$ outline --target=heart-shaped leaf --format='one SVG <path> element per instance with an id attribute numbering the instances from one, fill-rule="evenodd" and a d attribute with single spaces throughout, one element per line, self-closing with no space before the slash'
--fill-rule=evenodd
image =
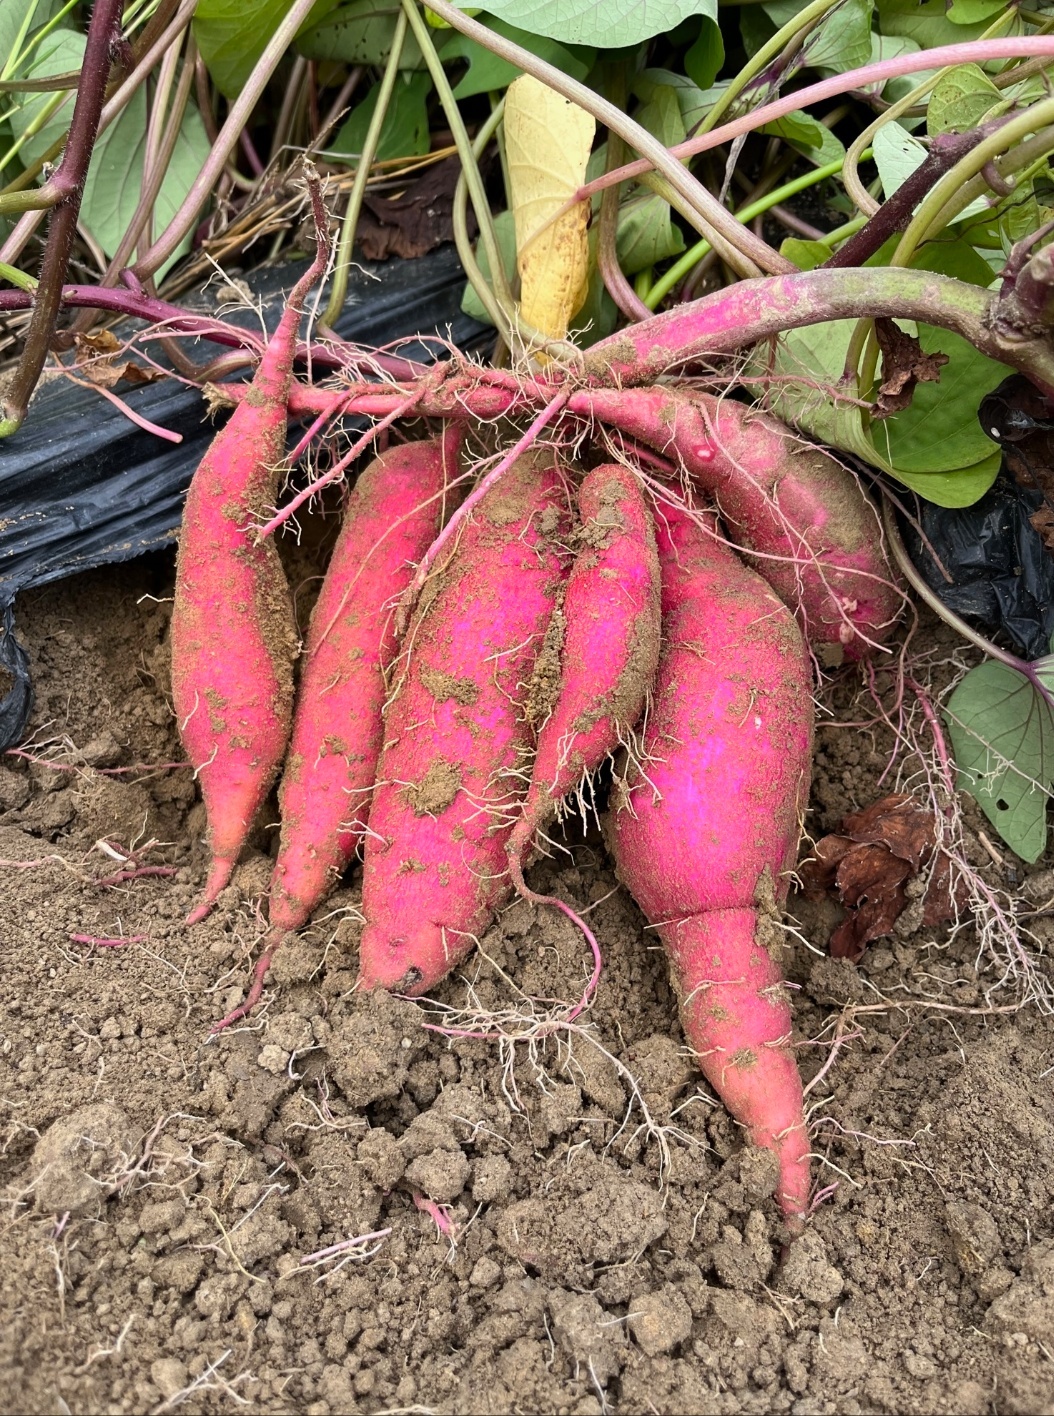
<path id="1" fill-rule="evenodd" d="M 958 787 L 972 794 L 1004 841 L 1026 862 L 1035 862 L 1044 851 L 1047 838 L 1046 806 L 1054 781 L 1054 713 L 1047 697 L 1024 674 L 1001 662 L 987 661 L 971 670 L 956 688 L 945 710 L 958 771 Z M 1034 665 L 1042 685 L 1054 688 L 1054 659 L 1045 659 Z"/>
<path id="2" fill-rule="evenodd" d="M 717 0 L 488 0 L 486 11 L 528 31 L 567 43 L 585 44 L 607 49 L 635 46 L 657 35 L 667 33 L 692 15 L 703 15 L 717 21 Z"/>

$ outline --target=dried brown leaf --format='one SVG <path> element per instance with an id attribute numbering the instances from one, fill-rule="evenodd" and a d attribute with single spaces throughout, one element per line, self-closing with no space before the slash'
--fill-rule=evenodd
<path id="1" fill-rule="evenodd" d="M 884 798 L 859 812 L 850 814 L 842 822 L 842 831 L 856 842 L 885 845 L 893 854 L 910 863 L 917 872 L 929 858 L 936 843 L 936 821 L 934 815 L 910 796 L 895 794 Z"/>
<path id="2" fill-rule="evenodd" d="M 923 904 L 923 926 L 934 926 L 957 916 L 968 903 L 961 879 L 953 886 L 952 862 L 942 850 L 933 861 L 937 838 L 937 821 L 934 813 L 907 794 L 892 794 L 843 819 L 840 832 L 818 840 L 811 856 L 798 869 L 806 890 L 831 892 L 847 910 L 847 916 L 831 934 L 830 945 L 832 956 L 858 961 L 871 940 L 890 934 L 908 903 L 907 882 L 934 861 Z"/>
<path id="3" fill-rule="evenodd" d="M 901 330 L 892 319 L 878 318 L 874 323 L 876 338 L 882 354 L 883 380 L 872 410 L 872 418 L 883 419 L 910 406 L 915 386 L 919 382 L 940 382 L 940 370 L 948 361 L 948 356 L 940 352 L 930 355 L 924 353 L 917 339 Z"/>
<path id="4" fill-rule="evenodd" d="M 452 207 L 460 166 L 457 157 L 450 157 L 423 169 L 392 194 L 367 190 L 356 234 L 356 239 L 366 259 L 382 261 L 394 255 L 408 260 L 422 255 L 453 238 Z M 470 215 L 470 234 L 474 227 L 474 219 Z"/>
<path id="5" fill-rule="evenodd" d="M 86 381 L 102 388 L 111 389 L 122 381 L 132 384 L 143 384 L 153 382 L 164 376 L 161 372 L 138 364 L 130 360 L 120 361 L 114 357 L 123 347 L 110 330 L 104 330 L 99 332 L 76 335 L 74 343 L 74 362 L 79 375 Z"/>

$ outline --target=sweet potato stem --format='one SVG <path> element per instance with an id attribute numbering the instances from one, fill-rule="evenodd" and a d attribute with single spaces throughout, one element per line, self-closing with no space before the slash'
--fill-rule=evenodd
<path id="1" fill-rule="evenodd" d="M 67 272 L 88 168 L 101 116 L 113 48 L 119 36 L 123 0 L 96 0 L 90 21 L 70 131 L 61 164 L 47 186 L 53 207 L 38 288 L 33 294 L 33 312 L 23 351 L 5 398 L 0 419 L 0 437 L 8 436 L 20 427 L 48 353 L 62 301 L 63 284 Z M 38 204 L 45 194 L 34 193 Z"/>

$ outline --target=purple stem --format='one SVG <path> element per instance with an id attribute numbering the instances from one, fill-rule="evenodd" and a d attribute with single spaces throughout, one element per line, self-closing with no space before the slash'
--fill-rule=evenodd
<path id="1" fill-rule="evenodd" d="M 166 334 L 203 338 L 227 347 L 248 349 L 258 354 L 263 348 L 257 335 L 219 320 L 195 314 L 139 290 L 103 288 L 91 285 L 71 285 L 59 288 L 58 305 L 74 308 L 94 308 L 166 326 Z M 363 354 L 350 344 L 330 342 L 324 344 L 298 345 L 298 356 L 326 369 L 378 368 L 400 380 L 414 379 L 424 373 L 426 367 L 409 359 L 377 353 Z M 34 302 L 32 295 L 18 290 L 1 290 L 0 295 L 0 313 L 30 308 Z"/>
<path id="2" fill-rule="evenodd" d="M 617 232 L 619 213 L 619 188 L 608 188 L 604 193 L 601 201 L 597 256 L 598 265 L 604 284 L 615 303 L 625 317 L 634 322 L 649 318 L 651 312 L 639 297 L 622 270 L 617 254 Z M 608 139 L 608 161 L 616 166 L 622 159 L 624 145 L 618 135 L 611 133 Z"/>
<path id="3" fill-rule="evenodd" d="M 59 314 L 85 180 L 100 121 L 113 49 L 119 39 L 123 0 L 96 0 L 89 25 L 79 85 L 68 137 L 60 166 L 48 186 L 60 196 L 51 214 L 39 285 L 34 297 L 33 310 L 22 356 L 6 392 L 0 424 L 0 436 L 8 435 L 20 426 L 43 368 Z"/>
<path id="4" fill-rule="evenodd" d="M 1042 316 L 1026 323 L 1012 297 L 996 299 L 982 288 L 925 271 L 882 267 L 873 269 L 817 270 L 776 277 L 748 280 L 691 303 L 679 305 L 596 343 L 583 355 L 583 372 L 590 385 L 627 385 L 650 383 L 671 369 L 720 353 L 729 353 L 786 330 L 843 319 L 888 317 L 919 320 L 959 333 L 979 351 L 1022 372 L 1044 391 L 1054 390 L 1054 351 Z M 1041 265 L 1031 283 L 1043 284 L 1047 274 Z"/>
<path id="5" fill-rule="evenodd" d="M 944 133 L 932 139 L 931 151 L 920 165 L 879 208 L 863 228 L 848 240 L 822 264 L 824 269 L 860 267 L 892 236 L 905 230 L 919 201 L 926 196 L 937 181 L 974 147 L 1004 122 L 1005 118 L 961 134 Z"/>
<path id="6" fill-rule="evenodd" d="M 1014 59 L 1030 56 L 1054 59 L 1054 35 L 1032 35 L 952 44 L 902 55 L 838 74 L 805 87 L 669 149 L 670 155 L 681 159 L 705 152 L 808 106 L 867 85 L 921 71 L 969 63 L 981 64 L 995 60 Z M 638 177 L 652 166 L 650 159 L 642 158 L 611 171 L 581 187 L 568 198 L 567 209 L 610 186 Z"/>

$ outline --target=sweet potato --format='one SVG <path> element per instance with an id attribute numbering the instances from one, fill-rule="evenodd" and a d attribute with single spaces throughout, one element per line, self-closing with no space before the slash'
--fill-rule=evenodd
<path id="1" fill-rule="evenodd" d="M 540 450 L 522 456 L 477 506 L 425 586 L 394 672 L 400 676 L 385 718 L 385 734 L 366 842 L 362 906 L 366 921 L 361 943 L 361 985 L 417 994 L 434 986 L 466 954 L 511 889 L 504 850 L 523 799 L 533 735 L 525 716 L 525 695 L 563 579 L 565 557 L 560 546 L 567 533 L 566 491 L 552 452 Z"/>
<path id="2" fill-rule="evenodd" d="M 523 894 L 521 863 L 537 832 L 551 820 L 561 799 L 581 784 L 638 721 L 658 664 L 660 624 L 659 569 L 651 511 L 633 474 L 625 467 L 607 463 L 588 472 L 579 490 L 579 549 L 534 678 L 541 691 L 533 694 L 528 710 L 536 717 L 543 716 L 528 795 L 507 847 L 514 880 Z"/>
<path id="3" fill-rule="evenodd" d="M 765 583 L 686 514 L 672 509 L 656 526 L 662 570 L 663 646 L 654 699 L 643 738 L 645 765 L 632 764 L 606 824 L 618 873 L 667 947 L 685 1035 L 710 1083 L 755 1144 L 773 1149 L 780 1162 L 779 1200 L 787 1216 L 796 1220 L 808 1209 L 809 1169 L 800 1077 L 788 1042 L 792 1020 L 778 960 L 782 934 L 775 911 L 786 890 L 785 872 L 793 863 L 810 775 L 813 716 L 808 657 L 794 619 Z"/>
<path id="4" fill-rule="evenodd" d="M 213 441 L 194 474 L 187 497 L 179 545 L 172 625 L 172 695 L 184 749 L 196 770 L 208 818 L 212 859 L 203 898 L 186 921 L 192 925 L 205 917 L 229 879 L 254 818 L 275 779 L 285 753 L 291 724 L 297 635 L 288 584 L 273 540 L 257 541 L 256 526 L 274 504 L 285 443 L 288 398 L 298 331 L 306 296 L 325 265 L 321 254 L 297 283 L 257 369 L 248 394 Z"/>
<path id="5" fill-rule="evenodd" d="M 453 428 L 442 438 L 393 446 L 364 470 L 347 500 L 343 522 L 310 623 L 290 745 L 280 785 L 281 837 L 270 890 L 270 923 L 284 933 L 300 929 L 332 889 L 355 854 L 364 831 L 383 738 L 382 710 L 386 694 L 385 671 L 398 650 L 393 628 L 393 608 L 446 516 L 452 499 L 460 432 Z"/>
<path id="6" fill-rule="evenodd" d="M 808 642 L 837 656 L 861 658 L 890 638 L 904 601 L 884 553 L 881 520 L 854 477 L 822 449 L 804 443 L 778 420 L 729 399 L 657 386 L 643 389 L 595 390 L 575 397 L 572 407 L 587 402 L 593 415 L 681 463 L 696 485 L 715 499 L 733 540 L 753 555 L 752 565 L 796 612 Z"/>

